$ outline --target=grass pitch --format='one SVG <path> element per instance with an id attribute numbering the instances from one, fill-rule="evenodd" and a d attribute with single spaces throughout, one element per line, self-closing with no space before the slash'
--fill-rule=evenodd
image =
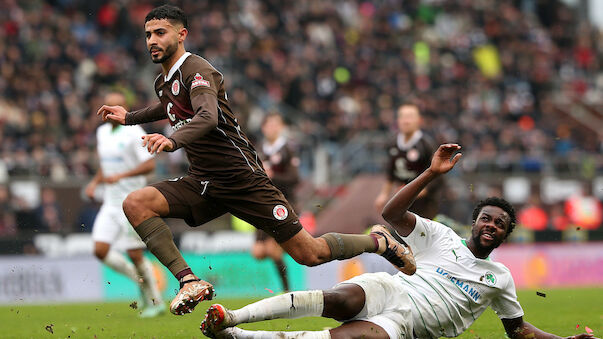
<path id="1" fill-rule="evenodd" d="M 204 302 L 197 307 L 194 313 L 179 317 L 168 314 L 152 319 L 141 319 L 137 317 L 139 310 L 131 308 L 128 302 L 117 303 L 37 305 L 17 305 L 0 307 L 0 338 L 7 338 L 204 338 L 199 329 L 199 325 L 207 308 L 211 302 Z M 535 290 L 527 290 L 519 291 L 519 299 L 525 311 L 524 319 L 544 330 L 563 336 L 584 332 L 585 325 L 593 330 L 595 335 L 601 337 L 603 333 L 603 287 L 602 288 L 566 289 L 541 290 L 547 297 L 538 296 Z M 241 327 L 248 329 L 277 330 L 318 330 L 338 326 L 337 322 L 321 318 L 306 318 L 293 320 L 284 319 L 245 325 Z M 502 325 L 492 310 L 487 310 L 461 338 L 506 338 Z M 238 308 L 255 300 L 247 299 L 216 299 L 215 302 L 223 303 L 231 308 Z"/>

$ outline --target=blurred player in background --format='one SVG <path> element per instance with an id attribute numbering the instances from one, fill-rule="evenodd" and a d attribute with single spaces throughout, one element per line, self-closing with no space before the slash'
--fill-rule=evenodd
<path id="1" fill-rule="evenodd" d="M 161 217 L 183 218 L 191 227 L 201 225 L 227 212 L 267 232 L 299 263 L 312 266 L 336 259 L 346 259 L 368 251 L 382 255 L 403 272 L 414 273 L 414 260 L 408 247 L 394 239 L 385 227 L 377 227 L 368 235 L 356 235 L 329 233 L 316 239 L 303 229 L 292 206 L 268 178 L 255 149 L 241 129 L 228 101 L 223 75 L 202 57 L 186 52 L 184 42 L 188 34 L 186 17 L 182 10 L 169 4 L 152 9 L 145 18 L 146 42 L 152 61 L 162 65 L 162 72 L 156 79 L 154 86 L 160 102 L 140 110 L 128 113 L 121 105 L 103 105 L 97 112 L 105 120 L 115 121 L 123 125 L 134 125 L 168 118 L 174 131 L 169 138 L 161 134 L 150 134 L 143 137 L 143 144 L 151 154 L 184 148 L 190 163 L 188 175 L 154 184 L 129 194 L 123 204 L 125 214 L 149 249 L 172 273 L 180 283 L 180 290 L 170 305 L 170 312 L 179 315 L 190 313 L 199 302 L 213 297 L 213 285 L 196 277 L 176 246 L 170 229 Z"/>
<path id="2" fill-rule="evenodd" d="M 388 147 L 389 159 L 386 169 L 386 180 L 375 202 L 376 209 L 380 212 L 393 193 L 412 180 L 429 167 L 431 157 L 435 149 L 435 142 L 421 130 L 422 119 L 418 106 L 411 104 L 405 104 L 399 107 L 397 114 L 398 132 L 392 144 Z M 438 212 L 443 183 L 439 181 L 426 187 L 419 195 L 417 199 L 410 208 L 411 211 L 430 219 L 434 218 Z"/>
<path id="3" fill-rule="evenodd" d="M 489 254 L 502 243 L 514 229 L 516 220 L 514 208 L 504 199 L 493 197 L 480 202 L 474 209 L 472 231 L 469 240 L 462 239 L 448 227 L 407 211 L 413 201 L 429 183 L 451 170 L 461 157 L 457 144 L 444 144 L 437 150 L 429 168 L 394 195 L 383 210 L 383 218 L 398 230 L 415 251 L 417 266 L 417 273 L 409 277 L 399 273 L 393 276 L 384 272 L 363 274 L 341 283 L 326 291 L 299 291 L 265 299 L 236 310 L 229 310 L 218 304 L 211 306 L 201 326 L 203 333 L 212 338 L 261 339 L 276 338 L 306 338 L 310 339 L 349 338 L 383 339 L 456 337 L 463 333 L 489 306 L 497 313 L 509 338 L 560 338 L 542 331 L 522 319 L 524 312 L 518 301 L 512 276 L 504 265 L 490 260 Z M 331 330 L 291 332 L 247 331 L 234 326 L 239 324 L 281 318 L 295 318 L 309 316 L 321 316 L 343 321 L 342 325 Z M 568 338 L 594 338 L 589 333 Z"/>
<path id="4" fill-rule="evenodd" d="M 297 157 L 293 148 L 288 141 L 284 132 L 286 127 L 282 117 L 276 113 L 270 113 L 264 119 L 262 126 L 262 131 L 264 139 L 261 145 L 261 150 L 260 154 L 266 173 L 276 187 L 280 190 L 291 205 L 295 208 L 296 204 L 295 199 L 295 188 L 299 181 L 299 158 Z M 252 249 L 252 255 L 258 259 L 263 259 L 267 257 L 273 260 L 279 273 L 283 286 L 285 292 L 289 291 L 289 285 L 287 277 L 286 266 L 283 259 L 283 250 L 274 239 L 265 232 L 259 229 L 256 232 L 256 240 Z"/>
<path id="5" fill-rule="evenodd" d="M 133 229 L 123 211 L 122 204 L 128 194 L 147 185 L 145 175 L 151 173 L 155 167 L 155 160 L 141 145 L 141 137 L 147 133 L 139 126 L 122 126 L 116 122 L 112 121 L 100 126 L 97 130 L 97 151 L 100 163 L 98 171 L 86 188 L 86 194 L 89 198 L 94 199 L 96 189 L 100 183 L 104 185 L 103 203 L 93 225 L 92 236 L 94 243 L 94 254 L 102 262 L 116 271 L 126 276 L 139 285 L 142 296 L 142 306 L 141 317 L 154 317 L 164 312 L 165 308 L 153 274 L 152 265 L 150 261 L 144 257 L 143 250 L 146 246 Z M 126 102 L 124 95 L 117 92 L 111 92 L 104 97 L 107 104 L 125 106 Z M 121 249 L 125 249 L 133 264 L 126 259 L 124 255 L 114 250 L 112 246 Z"/>

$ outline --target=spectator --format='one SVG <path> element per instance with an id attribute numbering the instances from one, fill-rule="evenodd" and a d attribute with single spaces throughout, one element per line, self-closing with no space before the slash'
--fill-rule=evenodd
<path id="1" fill-rule="evenodd" d="M 595 197 L 589 194 L 588 190 L 586 190 L 579 194 L 575 194 L 565 201 L 565 211 L 570 223 L 586 230 L 598 229 L 603 220 L 603 204 Z"/>
<path id="2" fill-rule="evenodd" d="M 17 234 L 17 230 L 16 219 L 13 207 L 10 200 L 10 194 L 8 188 L 5 186 L 0 186 L 0 237 L 13 236 Z"/>
<path id="3" fill-rule="evenodd" d="M 542 207 L 539 196 L 538 194 L 532 194 L 529 199 L 528 204 L 521 209 L 518 214 L 518 220 L 521 226 L 527 229 L 535 231 L 541 231 L 546 229 L 548 225 L 549 217 L 546 212 Z"/>
<path id="4" fill-rule="evenodd" d="M 41 223 L 40 229 L 49 232 L 56 233 L 60 232 L 63 228 L 61 214 L 61 207 L 57 201 L 55 191 L 50 188 L 43 188 L 41 194 L 41 199 L 40 206 L 36 210 L 37 216 Z"/>

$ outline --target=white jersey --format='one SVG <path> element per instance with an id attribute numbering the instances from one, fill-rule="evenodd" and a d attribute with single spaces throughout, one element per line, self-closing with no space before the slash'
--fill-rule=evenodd
<path id="1" fill-rule="evenodd" d="M 464 239 L 460 238 L 453 230 L 437 222 L 416 215 L 416 224 L 412 233 L 404 239 L 412 248 L 417 264 L 417 272 L 410 277 L 399 272 L 395 277 L 408 293 L 411 299 L 414 331 L 419 338 L 438 337 L 456 337 L 466 330 L 485 310 L 489 306 L 496 312 L 499 318 L 511 319 L 523 316 L 523 311 L 517 299 L 514 283 L 510 272 L 503 264 L 494 262 L 489 259 L 477 259 L 467 247 Z"/>
<path id="2" fill-rule="evenodd" d="M 142 136 L 146 134 L 144 130 L 139 126 L 119 126 L 114 128 L 109 122 L 100 126 L 97 130 L 97 149 L 100 161 L 100 166 L 105 177 L 125 172 L 134 169 L 143 162 L 153 158 L 146 148 L 142 147 Z M 113 184 L 104 184 L 104 204 L 120 206 L 128 194 L 133 191 L 142 188 L 146 185 L 146 179 L 144 175 L 139 176 L 124 178 Z"/>

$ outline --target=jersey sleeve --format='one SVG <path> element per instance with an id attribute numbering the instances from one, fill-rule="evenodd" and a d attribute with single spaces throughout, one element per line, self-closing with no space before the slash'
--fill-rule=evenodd
<path id="1" fill-rule="evenodd" d="M 153 158 L 153 155 L 148 152 L 146 147 L 142 147 L 142 136 L 146 135 L 146 133 L 142 127 L 138 126 L 133 126 L 133 130 L 131 134 L 130 145 L 130 151 L 134 157 L 138 160 L 138 163 L 141 163 Z"/>
<path id="2" fill-rule="evenodd" d="M 519 303 L 517 298 L 516 291 L 513 279 L 509 271 L 508 273 L 509 277 L 506 286 L 502 289 L 500 294 L 495 298 L 493 300 L 490 306 L 495 312 L 500 319 L 512 319 L 517 318 L 524 315 L 523 309 Z"/>

